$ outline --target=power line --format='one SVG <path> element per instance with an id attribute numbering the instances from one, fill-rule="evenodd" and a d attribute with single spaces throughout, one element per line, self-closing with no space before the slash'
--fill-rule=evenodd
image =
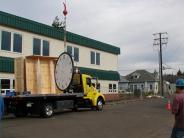
<path id="1" fill-rule="evenodd" d="M 162 49 L 164 45 L 167 45 L 168 41 L 167 32 L 162 32 L 164 33 L 157 33 L 153 34 L 154 38 L 155 36 L 153 46 L 158 46 L 159 48 L 159 76 L 160 82 L 159 80 L 160 86 L 160 91 L 163 97 L 164 94 L 163 91 L 164 91 L 163 88 L 164 90 L 163 85 L 163 60 L 162 53 Z"/>

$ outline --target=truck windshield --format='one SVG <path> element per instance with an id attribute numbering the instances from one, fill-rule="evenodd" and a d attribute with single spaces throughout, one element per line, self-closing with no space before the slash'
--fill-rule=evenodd
<path id="1" fill-rule="evenodd" d="M 74 74 L 72 84 L 72 85 L 76 86 L 74 85 L 81 85 L 81 75 L 79 74 Z"/>
<path id="2" fill-rule="evenodd" d="M 81 74 L 74 74 L 72 82 L 72 84 L 71 88 L 74 93 L 82 93 L 83 91 L 82 85 Z"/>

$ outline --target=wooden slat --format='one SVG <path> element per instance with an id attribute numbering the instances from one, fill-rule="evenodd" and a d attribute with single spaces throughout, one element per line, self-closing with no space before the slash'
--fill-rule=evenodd
<path id="1" fill-rule="evenodd" d="M 25 82 L 24 73 L 25 69 L 24 71 L 24 58 L 22 57 L 18 57 L 20 58 L 17 58 L 16 57 L 14 66 L 15 70 L 15 92 L 21 92 L 25 91 L 25 87 L 24 82 Z"/>
<path id="2" fill-rule="evenodd" d="M 56 87 L 54 75 L 54 70 L 55 64 L 54 66 L 54 61 L 50 61 L 50 75 L 51 79 L 50 77 L 51 85 L 51 93 L 56 93 Z"/>

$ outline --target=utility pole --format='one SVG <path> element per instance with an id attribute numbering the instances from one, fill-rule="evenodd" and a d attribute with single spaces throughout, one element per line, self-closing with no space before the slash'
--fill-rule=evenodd
<path id="1" fill-rule="evenodd" d="M 167 32 L 163 32 L 165 33 L 156 33 L 152 35 L 156 38 L 154 38 L 154 42 L 153 46 L 158 46 L 159 48 L 159 86 L 161 95 L 164 96 L 164 89 L 163 74 L 163 58 L 162 53 L 164 44 L 165 45 L 167 45 L 168 41 Z"/>

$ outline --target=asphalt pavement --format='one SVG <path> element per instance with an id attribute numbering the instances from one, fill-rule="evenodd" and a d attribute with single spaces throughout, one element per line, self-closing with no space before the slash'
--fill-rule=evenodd
<path id="1" fill-rule="evenodd" d="M 21 118 L 9 117 L 4 119 L 1 123 L 2 127 L 1 131 L 3 134 L 3 138 L 169 138 L 171 133 L 172 128 L 174 121 L 174 117 L 170 112 L 165 109 L 165 102 L 161 99 L 153 99 L 155 100 L 138 101 L 127 103 L 110 104 L 105 106 L 103 111 L 96 111 L 84 110 L 77 112 L 65 111 L 57 114 L 53 117 L 48 119 L 44 119 L 34 116 L 30 116 L 25 118 Z"/>

